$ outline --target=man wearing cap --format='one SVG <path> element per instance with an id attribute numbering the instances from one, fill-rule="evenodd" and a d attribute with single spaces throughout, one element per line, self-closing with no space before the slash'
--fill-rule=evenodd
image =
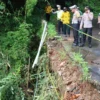
<path id="1" fill-rule="evenodd" d="M 82 17 L 82 20 L 80 25 L 80 29 L 84 28 L 83 29 L 83 32 L 91 36 L 92 36 L 92 27 L 93 27 L 92 23 L 93 17 L 93 13 L 91 12 L 89 7 L 87 7 L 89 6 L 85 7 L 85 12 Z M 92 42 L 92 38 L 90 37 L 88 37 L 88 45 L 90 49 L 92 47 L 91 42 Z M 83 34 L 83 45 L 81 46 L 84 46 L 86 41 L 86 36 L 87 35 Z"/>
<path id="2" fill-rule="evenodd" d="M 74 46 L 78 46 L 78 36 L 79 24 L 79 20 L 80 14 L 78 10 L 77 11 L 77 6 L 75 5 L 71 6 L 70 8 L 73 13 L 72 23 L 73 29 L 74 40 L 73 44 Z"/>
<path id="3" fill-rule="evenodd" d="M 62 28 L 62 23 L 61 18 L 63 11 L 62 9 L 61 11 L 61 6 L 59 5 L 57 5 L 57 8 L 58 10 L 54 12 L 54 11 L 51 13 L 56 14 L 57 14 L 58 27 L 58 35 L 61 34 Z"/>
<path id="4" fill-rule="evenodd" d="M 61 20 L 63 23 L 63 32 L 65 36 L 68 36 L 66 35 L 70 36 L 70 27 L 66 26 L 70 24 L 70 13 L 65 6 L 63 9 L 64 11 L 62 15 Z M 66 29 L 67 31 L 67 35 L 66 34 Z"/>

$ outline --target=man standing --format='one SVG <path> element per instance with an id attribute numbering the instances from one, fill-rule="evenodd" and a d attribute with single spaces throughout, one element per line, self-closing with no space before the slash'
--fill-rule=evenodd
<path id="1" fill-rule="evenodd" d="M 80 14 L 78 10 L 77 11 L 77 6 L 75 5 L 73 6 L 70 7 L 70 8 L 73 14 L 72 23 L 73 30 L 74 40 L 73 44 L 74 46 L 78 46 L 78 36 L 79 24 L 79 20 Z"/>
<path id="2" fill-rule="evenodd" d="M 54 15 L 55 14 L 57 14 L 58 27 L 58 34 L 61 34 L 62 32 L 62 25 L 61 18 L 63 11 L 62 9 L 61 11 L 61 6 L 59 5 L 57 5 L 57 8 L 58 10 L 54 12 L 53 10 Z"/>
<path id="3" fill-rule="evenodd" d="M 64 10 L 64 11 L 62 15 L 61 20 L 63 23 L 63 32 L 65 36 L 68 36 L 66 35 L 70 36 L 70 27 L 66 25 L 69 25 L 70 23 L 70 13 L 65 6 L 63 10 Z M 66 29 L 67 31 L 67 35 L 66 34 Z"/>
<path id="4" fill-rule="evenodd" d="M 82 20 L 80 25 L 80 29 L 82 29 L 83 26 L 83 32 L 91 36 L 92 36 L 92 27 L 93 27 L 92 23 L 93 17 L 93 13 L 91 12 L 89 7 L 87 7 L 89 6 L 85 7 L 85 12 L 82 17 Z M 88 45 L 90 49 L 92 47 L 91 43 L 92 39 L 91 37 L 88 37 Z M 83 42 L 82 46 L 84 46 L 86 41 L 86 35 L 83 34 Z"/>
<path id="5" fill-rule="evenodd" d="M 83 36 L 81 32 L 83 31 L 81 30 L 79 30 L 78 35 L 78 46 L 81 47 L 82 45 L 82 41 L 83 37 L 82 39 Z M 78 10 L 80 14 L 79 21 L 79 27 L 82 19 L 82 17 L 83 13 L 80 11 L 79 7 L 77 7 L 77 11 Z"/>
<path id="6" fill-rule="evenodd" d="M 52 12 L 52 8 L 48 2 L 45 8 L 46 16 L 46 21 L 49 21 L 50 19 L 50 13 Z"/>

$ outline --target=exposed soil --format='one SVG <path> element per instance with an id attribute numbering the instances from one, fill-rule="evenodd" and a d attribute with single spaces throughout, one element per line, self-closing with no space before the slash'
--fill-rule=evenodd
<path id="1" fill-rule="evenodd" d="M 59 89 L 60 92 L 63 97 L 63 100 L 100 100 L 100 95 L 98 90 L 96 90 L 96 88 L 88 82 L 87 81 L 83 81 L 82 79 L 82 75 L 80 70 L 77 66 L 73 65 L 73 64 L 68 54 L 69 53 L 66 53 L 61 43 L 62 42 L 60 42 L 56 40 L 52 40 L 54 41 L 49 41 L 48 46 L 49 44 L 48 49 L 48 51 L 49 55 L 52 68 L 53 71 L 57 73 L 58 73 L 58 77 L 62 78 L 60 79 L 62 80 L 58 83 L 60 84 Z M 64 52 L 65 54 L 67 56 L 64 56 Z"/>

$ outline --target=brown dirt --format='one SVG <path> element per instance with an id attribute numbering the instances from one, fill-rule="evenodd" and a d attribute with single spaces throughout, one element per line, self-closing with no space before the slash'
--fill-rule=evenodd
<path id="1" fill-rule="evenodd" d="M 60 52 L 64 51 L 64 49 L 62 45 L 59 41 L 50 41 L 49 44 L 48 52 L 49 54 L 51 65 L 52 66 L 52 70 L 57 73 L 58 73 L 58 78 L 59 76 L 61 78 L 61 82 L 60 80 L 59 84 L 63 84 L 59 86 L 59 88 L 60 92 L 63 97 L 63 100 L 100 100 L 100 95 L 98 91 L 88 82 L 84 81 L 82 81 L 82 75 L 78 67 L 73 65 L 71 60 L 67 54 L 65 53 L 66 54 L 65 59 L 63 56 L 62 58 Z"/>

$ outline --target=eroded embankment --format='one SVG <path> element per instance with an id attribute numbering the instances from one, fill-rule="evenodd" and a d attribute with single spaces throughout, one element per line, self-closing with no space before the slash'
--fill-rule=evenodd
<path id="1" fill-rule="evenodd" d="M 58 78 L 60 78 L 58 85 L 58 89 L 60 92 L 63 98 L 63 100 L 100 100 L 100 95 L 97 89 L 87 81 L 84 81 L 82 78 L 82 72 L 79 67 L 80 66 L 75 65 L 70 57 L 69 51 L 70 53 L 71 49 L 67 49 L 68 51 L 66 52 L 60 40 L 50 40 L 48 43 L 48 52 L 50 60 L 51 67 L 54 72 L 58 74 Z"/>

